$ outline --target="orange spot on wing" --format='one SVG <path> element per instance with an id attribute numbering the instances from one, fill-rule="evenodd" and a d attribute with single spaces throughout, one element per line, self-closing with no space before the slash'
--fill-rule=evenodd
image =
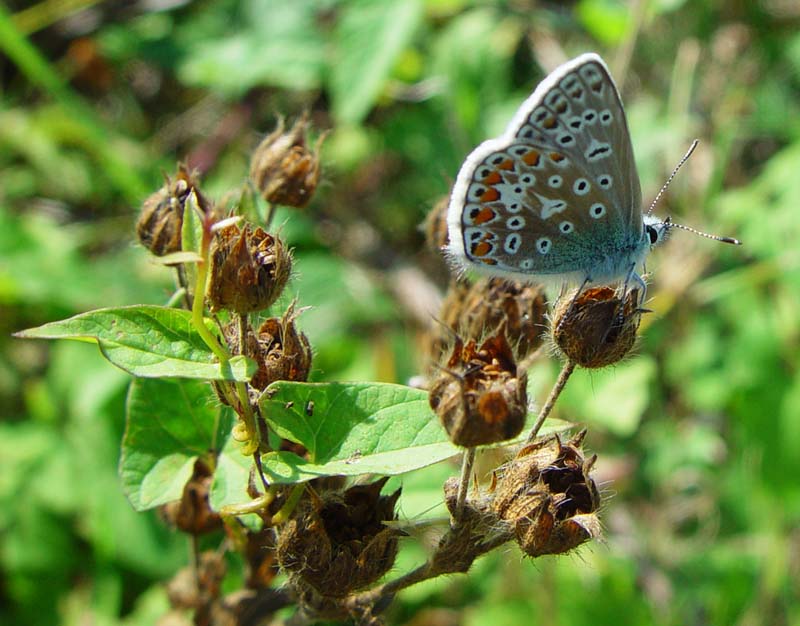
<path id="1" fill-rule="evenodd" d="M 552 129 L 556 127 L 557 123 L 557 121 L 555 117 L 547 117 L 542 124 L 544 128 L 549 129 L 547 130 Z"/>
<path id="2" fill-rule="evenodd" d="M 489 202 L 497 200 L 500 198 L 500 193 L 496 189 L 492 188 L 488 188 L 479 198 L 481 202 Z"/>
<path id="3" fill-rule="evenodd" d="M 535 150 L 531 150 L 523 156 L 522 160 L 528 165 L 534 167 L 539 165 L 541 156 L 539 152 Z"/>
<path id="4" fill-rule="evenodd" d="M 472 246 L 471 253 L 475 256 L 481 257 L 489 254 L 492 250 L 492 245 L 484 241 L 480 241 Z"/>
<path id="5" fill-rule="evenodd" d="M 514 169 L 514 165 L 513 160 L 509 159 L 507 159 L 498 165 L 498 169 L 508 170 L 512 170 Z"/>
<path id="6" fill-rule="evenodd" d="M 502 178 L 499 172 L 493 170 L 490 174 L 483 178 L 481 182 L 484 184 L 491 185 L 496 184 L 502 182 Z"/>
<path id="7" fill-rule="evenodd" d="M 477 216 L 474 217 L 472 221 L 474 225 L 480 225 L 492 220 L 496 217 L 496 213 L 492 209 L 484 207 L 480 211 Z"/>
<path id="8" fill-rule="evenodd" d="M 549 154 L 550 158 L 553 162 L 560 162 L 564 160 L 565 156 L 562 154 L 555 152 L 553 152 Z"/>

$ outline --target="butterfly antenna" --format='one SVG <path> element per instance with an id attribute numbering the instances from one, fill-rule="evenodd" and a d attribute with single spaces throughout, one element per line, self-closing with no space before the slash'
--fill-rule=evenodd
<path id="1" fill-rule="evenodd" d="M 689 158 L 697 146 L 699 142 L 696 138 L 685 154 L 673 170 L 671 174 L 661 188 L 652 202 L 647 213 L 648 216 L 651 215 L 657 203 L 672 181 L 680 169 Z"/>
<path id="2" fill-rule="evenodd" d="M 726 237 L 715 235 L 700 231 L 691 227 L 675 223 L 668 217 L 664 223 L 670 228 L 677 228 L 688 231 L 700 236 L 714 240 L 735 245 L 743 245 L 740 240 L 730 237 Z"/>

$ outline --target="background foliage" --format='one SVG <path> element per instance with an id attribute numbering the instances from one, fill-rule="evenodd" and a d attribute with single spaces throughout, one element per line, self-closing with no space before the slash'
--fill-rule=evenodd
<path id="1" fill-rule="evenodd" d="M 623 92 L 646 197 L 651 198 L 694 136 L 702 142 L 658 211 L 701 228 L 740 237 L 746 245 L 736 250 L 681 233 L 652 256 L 651 314 L 637 357 L 611 371 L 573 376 L 556 416 L 587 424 L 607 493 L 607 541 L 566 557 L 524 562 L 517 553 L 484 557 L 471 572 L 404 591 L 393 608 L 393 624 L 800 624 L 800 367 L 800 249 L 800 28 L 800 10 L 792 1 L 710 2 L 583 0 L 571 2 L 432 0 L 224 0 L 220 2 L 101 3 L 89 1 L 0 4 L 0 403 L 0 622 L 35 624 L 151 624 L 167 607 L 161 582 L 186 561 L 185 539 L 167 530 L 155 515 L 133 513 L 117 475 L 127 377 L 101 359 L 93 346 L 11 340 L 14 331 L 102 306 L 167 301 L 171 275 L 132 243 L 136 208 L 180 158 L 207 174 L 204 187 L 219 202 L 245 178 L 250 150 L 281 114 L 293 117 L 308 108 L 318 129 L 332 129 L 323 149 L 326 182 L 306 214 L 282 212 L 278 220 L 298 259 L 292 288 L 311 309 L 299 321 L 315 348 L 314 379 L 406 381 L 425 367 L 423 337 L 447 271 L 424 247 L 418 224 L 448 188 L 464 155 L 479 141 L 498 132 L 545 72 L 582 51 L 597 50 L 607 59 Z M 440 466 L 405 476 L 404 513 L 411 517 L 441 500 L 441 482 L 454 468 Z M 530 372 L 539 399 L 554 377 L 552 366 Z M 422 560 L 419 546 L 407 540 L 398 569 Z"/>

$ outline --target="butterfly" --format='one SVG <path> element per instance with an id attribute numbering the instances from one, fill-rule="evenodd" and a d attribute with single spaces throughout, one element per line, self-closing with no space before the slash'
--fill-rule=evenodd
<path id="1" fill-rule="evenodd" d="M 483 142 L 468 155 L 459 172 L 450 199 L 447 215 L 449 242 L 447 254 L 458 268 L 471 268 L 485 274 L 523 281 L 554 279 L 585 285 L 590 283 L 637 282 L 643 298 L 647 286 L 638 272 L 650 250 L 663 241 L 672 227 L 682 228 L 717 240 L 739 244 L 738 240 L 706 234 L 641 211 L 642 194 L 624 109 L 616 86 L 605 63 L 596 53 L 586 53 L 562 65 L 545 78 L 518 110 L 502 136 Z"/>

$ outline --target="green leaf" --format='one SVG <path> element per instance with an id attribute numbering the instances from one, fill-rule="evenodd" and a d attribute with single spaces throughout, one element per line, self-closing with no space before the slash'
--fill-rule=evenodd
<path id="1" fill-rule="evenodd" d="M 203 36 L 190 51 L 178 72 L 182 79 L 189 84 L 210 87 L 214 90 L 237 96 L 258 85 L 270 85 L 292 89 L 315 89 L 319 87 L 326 51 L 317 16 L 319 9 L 317 0 L 294 0 L 288 3 L 282 0 L 262 0 L 243 3 L 243 23 L 235 23 L 215 40 Z"/>
<path id="2" fill-rule="evenodd" d="M 199 206 L 197 196 L 193 189 L 189 194 L 186 199 L 183 216 L 181 238 L 182 238 L 181 249 L 184 252 L 191 252 L 200 253 L 201 245 L 203 234 L 202 211 Z"/>
<path id="3" fill-rule="evenodd" d="M 348 383 L 296 383 L 281 381 L 270 386 L 260 402 L 261 411 L 270 426 L 280 436 L 302 444 L 309 450 L 310 462 L 288 452 L 274 452 L 261 457 L 267 479 L 276 483 L 296 483 L 327 475 L 358 475 L 372 473 L 387 475 L 397 475 L 433 464 L 458 454 L 462 449 L 450 442 L 437 417 L 428 406 L 428 392 L 400 385 L 370 382 Z M 554 430 L 551 422 L 545 432 Z"/>
<path id="4" fill-rule="evenodd" d="M 95 340 L 106 358 L 118 367 L 138 377 L 177 377 L 213 380 L 227 380 L 248 381 L 254 370 L 256 364 L 242 356 L 233 357 L 226 368 L 221 368 L 215 356 L 192 326 L 190 312 L 178 309 L 146 305 L 99 309 L 16 333 L 15 336 L 23 338 Z M 207 326 L 213 330 L 213 322 L 206 320 Z"/>
<path id="5" fill-rule="evenodd" d="M 136 510 L 145 510 L 180 498 L 185 484 L 192 474 L 195 461 L 200 457 L 205 457 L 220 445 L 225 433 L 231 430 L 232 420 L 230 411 L 219 406 L 209 385 L 196 381 L 177 379 L 136 379 L 131 383 L 127 401 L 126 431 L 123 440 L 119 470 L 124 492 Z"/>
<path id="6" fill-rule="evenodd" d="M 375 102 L 399 55 L 409 43 L 416 29 L 421 13 L 421 3 L 417 0 L 352 0 L 345 4 L 335 35 L 338 55 L 330 70 L 330 87 L 334 117 L 341 123 L 358 123 L 365 117 Z"/>

